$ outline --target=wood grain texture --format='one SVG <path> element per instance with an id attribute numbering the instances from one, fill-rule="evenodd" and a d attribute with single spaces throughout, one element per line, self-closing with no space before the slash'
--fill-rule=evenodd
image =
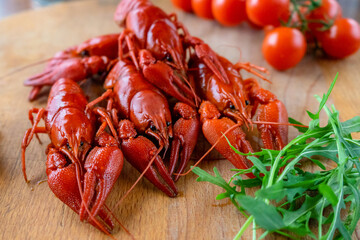
<path id="1" fill-rule="evenodd" d="M 33 106 L 44 107 L 46 103 L 46 95 L 31 104 L 27 100 L 29 89 L 22 85 L 24 79 L 42 70 L 44 66 L 40 65 L 0 79 L 0 220 L 0 239 L 107 239 L 109 238 L 88 224 L 81 223 L 77 215 L 55 197 L 45 183 L 38 185 L 39 181 L 46 179 L 45 168 L 46 156 L 44 152 L 48 141 L 47 136 L 41 136 L 44 144 L 40 145 L 34 140 L 27 150 L 27 170 L 31 183 L 25 184 L 21 170 L 20 147 L 23 134 L 30 124 L 27 118 L 28 110 Z M 178 13 L 179 18 L 189 29 L 190 33 L 205 40 L 218 52 L 232 61 L 248 61 L 257 65 L 269 67 L 273 84 L 263 83 L 264 87 L 271 90 L 285 103 L 290 116 L 303 122 L 308 122 L 304 109 L 315 110 L 318 105 L 312 95 L 324 93 L 337 72 L 341 72 L 330 101 L 335 103 L 345 120 L 359 114 L 360 92 L 358 85 L 360 74 L 360 53 L 340 61 L 318 58 L 308 55 L 296 68 L 283 72 L 275 71 L 267 65 L 261 54 L 260 48 L 264 32 L 254 30 L 245 25 L 234 28 L 225 28 L 212 21 L 202 20 L 192 15 L 175 10 L 167 0 L 159 0 L 153 2 L 169 13 L 174 11 Z M 227 200 L 216 201 L 215 196 L 222 190 L 209 184 L 195 182 L 196 175 L 190 174 L 178 181 L 179 196 L 174 199 L 168 198 L 145 180 L 142 180 L 121 206 L 113 210 L 115 214 L 137 239 L 232 239 L 245 220 Z M 51 7 L 23 13 L 0 21 L 0 75 L 6 74 L 19 67 L 50 57 L 56 52 L 98 35 L 120 31 L 111 19 L 116 6 L 109 1 L 83 1 L 55 5 Z M 110 207 L 115 205 L 140 174 L 126 163 L 122 173 L 107 202 Z M 226 178 L 232 175 L 228 170 L 233 166 L 227 161 L 208 161 L 201 164 L 202 168 L 210 171 L 215 165 Z M 95 95 L 101 91 L 100 86 L 85 84 L 85 92 Z M 116 228 L 113 235 L 118 239 L 129 239 L 122 229 Z M 199 156 L 207 145 L 200 143 L 194 156 Z M 353 238 L 359 240 L 359 227 Z M 297 133 L 292 130 L 289 137 L 293 138 Z M 272 236 L 267 239 L 279 239 L 279 236 Z M 252 233 L 246 232 L 249 239 Z"/>

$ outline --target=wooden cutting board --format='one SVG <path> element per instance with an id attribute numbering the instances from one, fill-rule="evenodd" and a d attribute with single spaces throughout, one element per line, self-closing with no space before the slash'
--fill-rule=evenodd
<path id="1" fill-rule="evenodd" d="M 55 197 L 48 187 L 47 183 L 39 184 L 39 182 L 46 179 L 45 168 L 46 156 L 44 152 L 49 141 L 46 136 L 42 136 L 43 146 L 35 140 L 27 149 L 27 170 L 31 183 L 25 184 L 21 171 L 20 146 L 24 133 L 30 126 L 28 119 L 28 110 L 32 107 L 44 107 L 47 99 L 46 95 L 31 103 L 26 100 L 30 89 L 23 86 L 22 82 L 28 77 L 41 71 L 45 65 L 38 65 L 0 79 L 0 235 L 0 239 L 109 239 L 89 224 L 81 223 L 78 216 Z M 275 93 L 285 104 L 291 117 L 307 123 L 306 110 L 315 110 L 318 104 L 312 95 L 321 95 L 326 91 L 336 72 L 340 73 L 331 99 L 340 111 L 343 121 L 360 114 L 360 93 L 358 82 L 360 78 L 360 52 L 344 60 L 339 61 L 320 58 L 308 54 L 296 68 L 280 73 L 268 66 L 261 54 L 261 44 L 264 32 L 251 29 L 248 25 L 232 28 L 225 28 L 212 21 L 207 21 L 174 9 L 168 0 L 153 1 L 168 13 L 175 11 L 190 33 L 205 40 L 219 53 L 232 61 L 249 62 L 270 68 L 272 84 L 262 83 L 264 87 Z M 170 199 L 145 180 L 141 181 L 120 207 L 112 209 L 115 214 L 137 239 L 232 239 L 245 221 L 228 200 L 216 201 L 215 197 L 222 190 L 207 183 L 197 183 L 195 174 L 190 174 L 180 179 L 177 184 L 180 194 L 176 199 Z M 56 52 L 95 36 L 107 33 L 121 32 L 112 19 L 116 4 L 109 1 L 82 1 L 58 4 L 47 8 L 26 12 L 0 21 L 0 75 L 4 75 L 18 68 L 50 57 Z M 107 202 L 110 207 L 114 206 L 140 174 L 126 163 L 122 173 Z M 232 174 L 228 171 L 232 166 L 229 162 L 225 161 L 207 161 L 200 164 L 203 169 L 210 171 L 216 166 L 227 179 Z M 95 96 L 101 93 L 101 87 L 87 84 L 84 91 Z M 118 239 L 130 239 L 118 226 L 113 235 Z M 205 145 L 199 142 L 198 154 Z M 354 239 L 359 239 L 359 228 L 354 235 Z M 291 139 L 297 134 L 293 129 L 290 134 Z M 268 239 L 274 239 L 280 236 L 273 236 Z M 250 230 L 246 236 L 251 237 Z"/>

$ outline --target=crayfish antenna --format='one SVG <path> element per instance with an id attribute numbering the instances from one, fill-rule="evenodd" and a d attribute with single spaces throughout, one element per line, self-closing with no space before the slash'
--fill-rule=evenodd
<path id="1" fill-rule="evenodd" d="M 153 163 L 156 159 L 156 158 L 162 150 L 163 146 L 160 146 L 160 147 L 152 158 L 149 162 L 146 168 L 145 169 L 138 178 L 135 182 L 130 188 L 123 196 L 118 202 L 115 206 L 115 208 L 119 206 L 123 201 L 135 187 L 145 174 L 149 169 Z"/>
<path id="2" fill-rule="evenodd" d="M 307 128 L 310 126 L 300 124 L 296 124 L 281 122 L 274 122 L 258 121 L 254 121 L 251 123 L 255 124 L 259 124 L 274 125 L 280 125 L 289 126 L 300 127 Z"/>
<path id="3" fill-rule="evenodd" d="M 120 226 L 131 238 L 131 239 L 135 240 L 136 239 L 131 233 L 120 221 L 111 210 L 105 203 L 104 206 L 107 210 L 112 216 Z"/>
<path id="4" fill-rule="evenodd" d="M 52 60 L 58 60 L 67 59 L 65 58 L 61 58 L 51 57 L 53 58 L 49 58 L 37 61 L 33 63 L 28 64 L 20 67 L 18 67 L 9 71 L 10 72 L 3 74 L 5 75 L 0 76 L 0 80 L 1 80 L 12 75 L 27 69 L 35 66 L 41 64 L 48 62 Z"/>
<path id="5" fill-rule="evenodd" d="M 199 107 L 199 103 L 201 100 L 197 95 L 195 91 L 195 90 L 191 84 L 188 79 L 187 79 L 183 76 L 180 77 L 184 80 L 184 81 L 189 87 L 191 91 L 194 98 L 195 103 L 195 107 Z"/>

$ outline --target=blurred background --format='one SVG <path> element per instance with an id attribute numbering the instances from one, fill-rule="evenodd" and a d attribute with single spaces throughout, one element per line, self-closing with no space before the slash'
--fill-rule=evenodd
<path id="1" fill-rule="evenodd" d="M 11 15 L 24 11 L 38 8 L 61 2 L 76 1 L 74 0 L 0 0 L 0 20 Z M 344 16 L 356 19 L 358 21 L 360 21 L 360 0 L 339 0 L 340 5 L 342 6 L 343 12 L 343 16 Z M 120 0 L 97 0 L 100 2 L 107 2 L 116 4 Z M 78 1 L 88 1 L 86 0 L 75 0 Z"/>
<path id="2" fill-rule="evenodd" d="M 4 18 L 23 11 L 39 8 L 63 2 L 80 1 L 88 1 L 86 0 L 0 0 L 0 19 Z M 103 2 L 116 4 L 121 0 L 96 0 L 99 2 Z"/>

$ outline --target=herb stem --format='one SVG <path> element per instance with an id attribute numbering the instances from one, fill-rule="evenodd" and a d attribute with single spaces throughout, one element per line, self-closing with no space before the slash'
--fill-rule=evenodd
<path id="1" fill-rule="evenodd" d="M 276 158 L 274 162 L 274 164 L 271 168 L 270 176 L 266 188 L 270 187 L 273 183 L 275 176 L 277 176 L 276 171 L 280 162 L 282 157 L 291 146 L 296 144 L 297 143 L 307 139 L 308 137 L 304 135 L 299 135 L 301 136 L 294 139 L 280 151 Z M 281 175 L 282 177 L 285 173 L 285 170 Z M 279 179 L 278 180 L 279 182 Z"/>
<path id="2" fill-rule="evenodd" d="M 339 223 L 340 219 L 340 212 L 342 207 L 341 205 L 344 193 L 343 194 L 344 176 L 344 166 L 345 166 L 348 159 L 346 156 L 345 150 L 343 145 L 341 142 L 341 138 L 342 138 L 340 126 L 339 126 L 335 123 L 339 122 L 338 115 L 333 116 L 333 115 L 329 108 L 325 105 L 324 104 L 324 109 L 329 117 L 329 121 L 332 126 L 334 133 L 337 147 L 338 151 L 338 157 L 339 161 L 338 166 L 338 175 L 337 177 L 339 193 L 337 197 L 338 197 L 338 202 L 335 207 L 334 205 L 333 207 L 334 213 L 334 220 L 331 225 L 326 235 L 328 239 L 332 239 L 335 233 L 336 227 Z M 321 101 L 320 97 L 316 96 L 315 96 L 320 103 Z M 333 119 L 336 117 L 338 119 Z M 335 111 L 334 107 L 333 110 Z"/>
<path id="3" fill-rule="evenodd" d="M 319 216 L 318 223 L 318 239 L 321 239 L 322 235 L 322 228 L 323 212 L 325 205 L 325 199 L 323 199 L 322 202 L 322 204 Z"/>
<path id="4" fill-rule="evenodd" d="M 256 237 L 256 223 L 254 219 L 253 224 L 253 230 L 252 228 L 253 236 L 253 240 L 254 240 L 258 239 Z"/>
<path id="5" fill-rule="evenodd" d="M 236 236 L 235 236 L 233 240 L 240 240 L 242 235 L 243 235 L 245 231 L 250 225 L 253 222 L 254 218 L 252 214 L 243 225 L 240 229 Z"/>

